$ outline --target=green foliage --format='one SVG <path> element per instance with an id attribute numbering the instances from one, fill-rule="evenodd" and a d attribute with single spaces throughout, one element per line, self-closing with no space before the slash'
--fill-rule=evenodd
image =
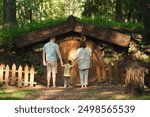
<path id="1" fill-rule="evenodd" d="M 3 15 L 3 10 L 0 10 L 0 26 L 2 24 L 3 18 L 2 19 Z M 0 1 L 0 9 L 4 8 L 3 7 L 2 1 Z"/>
<path id="2" fill-rule="evenodd" d="M 53 26 L 66 21 L 67 19 L 67 17 L 61 17 L 59 18 L 53 19 L 49 19 L 41 21 L 29 23 L 20 24 L 19 28 L 17 27 L 6 28 L 0 29 L 0 47 L 3 47 L 10 50 L 11 49 L 14 47 L 14 39 L 18 36 L 26 33 L 31 31 L 46 27 L 51 26 Z M 86 24 L 90 24 L 102 26 L 108 27 L 119 28 L 123 28 L 128 29 L 132 31 L 140 32 L 140 34 L 143 30 L 143 25 L 142 25 L 138 23 L 123 23 L 117 22 L 113 20 L 100 17 L 95 17 L 94 19 L 85 17 L 84 17 L 80 19 L 78 18 L 79 21 L 81 21 Z"/>
<path id="3" fill-rule="evenodd" d="M 45 75 L 44 74 L 44 70 L 41 64 L 41 57 L 37 56 L 34 55 L 30 53 L 29 55 L 29 53 L 27 54 L 23 57 L 20 57 L 20 58 L 24 64 L 29 64 L 27 65 L 32 66 L 33 65 L 35 69 L 36 70 L 38 75 L 41 76 Z M 41 56 L 41 55 L 40 54 L 40 56 Z"/>
<path id="4" fill-rule="evenodd" d="M 49 19 L 42 21 L 29 23 L 27 24 L 21 24 L 21 26 L 19 27 L 13 27 L 0 29 L 0 47 L 4 47 L 4 48 L 9 50 L 14 48 L 15 47 L 14 42 L 16 37 L 18 36 L 34 30 L 45 27 L 56 25 L 63 22 L 68 18 L 65 17 L 60 17 L 62 18 L 53 19 Z"/>
<path id="5" fill-rule="evenodd" d="M 11 50 L 9 49 L 14 47 L 14 37 L 16 36 L 15 31 L 17 31 L 13 29 L 15 28 L 3 28 L 5 29 L 0 29 L 0 47 L 5 48 L 5 49 L 9 50 Z"/>

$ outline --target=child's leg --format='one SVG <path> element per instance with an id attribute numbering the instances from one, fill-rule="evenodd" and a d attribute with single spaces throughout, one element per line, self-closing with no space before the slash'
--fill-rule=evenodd
<path id="1" fill-rule="evenodd" d="M 71 77 L 69 77 L 68 80 L 68 85 L 71 86 Z"/>
<path id="2" fill-rule="evenodd" d="M 65 76 L 64 78 L 64 87 L 68 86 L 67 85 L 67 80 Z"/>
<path id="3" fill-rule="evenodd" d="M 69 86 L 70 86 L 70 77 L 66 77 L 66 85 Z"/>

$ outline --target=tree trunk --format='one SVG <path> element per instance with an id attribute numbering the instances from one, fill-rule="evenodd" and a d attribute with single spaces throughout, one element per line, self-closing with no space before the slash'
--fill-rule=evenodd
<path id="1" fill-rule="evenodd" d="M 143 93 L 144 89 L 144 81 L 145 73 L 145 69 L 146 68 L 142 67 L 136 63 L 131 63 L 131 64 L 126 70 L 126 74 L 125 83 L 127 90 L 128 91 L 132 91 L 132 90 L 137 92 L 138 93 Z"/>
<path id="2" fill-rule="evenodd" d="M 123 19 L 122 5 L 122 0 L 116 0 L 116 7 L 115 5 L 116 12 L 115 17 L 116 21 L 122 21 Z"/>
<path id="3" fill-rule="evenodd" d="M 142 10 L 143 24 L 144 24 L 145 32 L 144 38 L 146 42 L 147 41 L 150 42 L 150 0 L 140 0 L 140 2 Z"/>
<path id="4" fill-rule="evenodd" d="M 3 0 L 3 15 L 4 27 L 6 25 L 10 26 L 15 24 L 16 22 L 16 0 Z"/>

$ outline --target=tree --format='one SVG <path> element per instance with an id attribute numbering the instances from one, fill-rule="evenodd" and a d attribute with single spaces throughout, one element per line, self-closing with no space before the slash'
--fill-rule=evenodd
<path id="1" fill-rule="evenodd" d="M 115 11 L 116 11 L 115 14 L 115 20 L 118 21 L 122 21 L 123 20 L 123 16 L 122 3 L 123 3 L 122 0 L 116 0 Z"/>
<path id="2" fill-rule="evenodd" d="M 3 9 L 2 11 L 3 7 L 3 1 L 0 1 L 0 25 L 2 25 L 3 17 Z"/>
<path id="3" fill-rule="evenodd" d="M 8 26 L 16 24 L 16 0 L 3 0 L 3 21 L 5 26 L 7 23 Z"/>
<path id="4" fill-rule="evenodd" d="M 140 0 L 141 6 L 142 10 L 141 8 L 142 12 L 143 22 L 145 30 L 145 32 L 144 37 L 145 35 L 144 39 L 149 42 L 150 42 L 150 0 Z"/>

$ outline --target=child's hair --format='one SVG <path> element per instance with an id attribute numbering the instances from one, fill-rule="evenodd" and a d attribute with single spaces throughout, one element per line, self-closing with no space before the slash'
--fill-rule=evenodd
<path id="1" fill-rule="evenodd" d="M 70 60 L 67 61 L 71 66 L 72 62 L 71 60 Z"/>

